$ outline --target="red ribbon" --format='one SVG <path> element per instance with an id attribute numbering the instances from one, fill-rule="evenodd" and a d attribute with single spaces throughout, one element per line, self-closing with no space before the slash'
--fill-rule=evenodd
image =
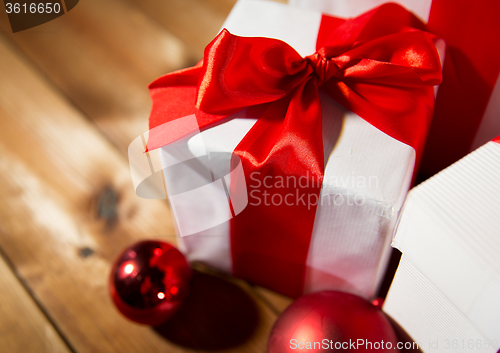
<path id="1" fill-rule="evenodd" d="M 245 108 L 257 106 L 260 117 L 233 152 L 240 157 L 249 189 L 249 206 L 231 221 L 231 246 L 234 274 L 292 297 L 302 295 L 306 260 L 317 206 L 308 202 L 319 198 L 324 169 L 321 110 L 318 89 L 324 90 L 344 106 L 390 136 L 413 147 L 420 156 L 432 113 L 434 101 L 433 86 L 441 82 L 441 68 L 438 54 L 433 43 L 435 36 L 424 31 L 424 25 L 404 8 L 393 4 L 386 4 L 354 19 L 344 20 L 323 16 L 315 54 L 302 58 L 289 44 L 273 39 L 234 36 L 225 29 L 207 46 L 203 62 L 192 68 L 167 75 L 150 84 L 153 106 L 150 121 L 150 129 L 169 121 L 195 113 L 201 128 L 206 128 Z M 158 148 L 181 136 L 170 138 L 149 134 L 148 149 Z M 302 181 L 300 187 L 293 184 L 269 188 L 265 187 L 284 175 L 289 180 Z M 237 181 L 231 181 L 231 188 L 236 187 Z"/>
<path id="2" fill-rule="evenodd" d="M 449 0 L 433 0 L 428 23 L 428 29 L 446 41 L 447 47 L 443 69 L 444 80 L 439 89 L 431 127 L 423 154 L 420 173 L 427 178 L 454 163 L 469 153 L 480 125 L 500 72 L 500 45 L 496 44 L 500 34 L 499 18 L 500 14 L 500 1 L 482 0 L 472 2 Z M 489 131 L 495 135 L 499 131 Z"/>

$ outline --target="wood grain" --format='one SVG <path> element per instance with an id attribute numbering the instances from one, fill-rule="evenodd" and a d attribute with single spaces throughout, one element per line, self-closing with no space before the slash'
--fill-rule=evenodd
<path id="1" fill-rule="evenodd" d="M 11 260 L 17 271 L 60 329 L 67 340 L 79 352 L 129 352 L 148 351 L 183 352 L 188 351 L 165 340 L 149 328 L 131 323 L 118 314 L 111 303 L 108 292 L 107 282 L 112 259 L 126 246 L 137 240 L 155 238 L 174 241 L 173 221 L 165 202 L 139 199 L 134 193 L 126 160 L 121 152 L 95 129 L 94 125 L 76 109 L 10 45 L 0 38 L 0 131 L 0 242 L 0 246 Z M 254 335 L 243 348 L 237 348 L 231 351 L 264 352 L 267 337 L 276 315 L 254 297 L 262 320 Z M 98 211 L 101 197 L 109 197 L 110 189 L 116 204 L 115 219 L 112 223 Z"/>
<path id="2" fill-rule="evenodd" d="M 134 4 L 142 10 L 151 18 L 163 26 L 192 49 L 200 60 L 203 56 L 203 51 L 206 45 L 211 42 L 220 29 L 232 5 L 229 0 L 225 0 L 217 6 L 212 0 L 212 7 L 207 1 L 195 0 L 171 0 L 167 1 L 147 0 L 136 1 L 131 0 L 126 1 L 134 1 Z"/>
<path id="3" fill-rule="evenodd" d="M 74 10 L 65 15 L 42 26 L 12 34 L 5 13 L 0 14 L 0 26 L 10 38 L 33 62 L 73 104 L 94 122 L 105 135 L 125 153 L 130 142 L 149 128 L 147 121 L 151 105 L 147 85 L 162 74 L 194 64 L 198 60 L 185 44 L 151 19 L 136 7 L 120 0 L 86 0 L 80 2 Z"/>
<path id="4" fill-rule="evenodd" d="M 0 256 L 0 346 L 0 352 L 44 352 L 65 353 L 70 351 L 56 331 L 30 296 L 22 286 L 9 267 L 2 256 Z"/>
<path id="5" fill-rule="evenodd" d="M 67 97 L 80 110 L 99 127 L 105 135 L 125 153 L 130 142 L 148 128 L 147 121 L 151 105 L 147 85 L 158 77 L 174 70 L 193 65 L 202 58 L 205 47 L 219 31 L 236 0 L 170 0 L 166 1 L 150 0 L 87 0 L 79 2 L 78 7 L 61 17 L 44 25 L 14 34 L 10 33 L 10 28 L 5 12 L 0 13 L 0 28 Z"/>

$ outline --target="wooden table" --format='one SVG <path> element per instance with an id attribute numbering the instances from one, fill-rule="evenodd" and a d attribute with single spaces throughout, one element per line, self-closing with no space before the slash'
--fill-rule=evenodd
<path id="1" fill-rule="evenodd" d="M 82 0 L 72 11 L 57 19 L 35 28 L 12 34 L 3 5 L 0 7 L 0 352 L 189 352 L 193 350 L 174 343 L 150 327 L 134 324 L 120 315 L 111 303 L 107 284 L 111 263 L 123 248 L 138 240 L 156 238 L 175 243 L 173 220 L 166 201 L 141 199 L 134 194 L 127 159 L 127 148 L 130 142 L 146 130 L 150 104 L 147 84 L 162 74 L 194 64 L 202 57 L 203 48 L 217 33 L 235 0 Z M 227 277 L 224 282 L 242 289 L 255 305 L 258 313 L 258 324 L 246 341 L 224 352 L 264 352 L 270 330 L 279 313 L 290 303 L 290 299 Z"/>

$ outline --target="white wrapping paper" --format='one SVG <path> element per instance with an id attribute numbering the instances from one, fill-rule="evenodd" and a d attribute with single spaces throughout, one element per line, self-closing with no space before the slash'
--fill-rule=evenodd
<path id="1" fill-rule="evenodd" d="M 500 252 L 500 188 L 499 177 L 500 169 L 500 143 L 490 142 L 410 191 L 404 207 L 393 245 L 404 253 L 383 308 L 391 316 L 410 334 L 424 352 L 485 352 L 496 353 L 500 348 L 500 263 L 498 259 Z"/>

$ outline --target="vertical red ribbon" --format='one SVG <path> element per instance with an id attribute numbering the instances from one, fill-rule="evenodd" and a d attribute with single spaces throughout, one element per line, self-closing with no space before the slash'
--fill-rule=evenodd
<path id="1" fill-rule="evenodd" d="M 282 99 L 272 104 L 260 118 L 233 152 L 240 157 L 245 172 L 247 188 L 249 195 L 249 204 L 239 215 L 231 220 L 231 246 L 233 273 L 237 276 L 295 298 L 302 294 L 307 256 L 324 172 L 321 113 L 316 80 L 309 80 L 296 89 L 289 99 Z M 231 188 L 241 187 L 231 181 Z"/>
<path id="2" fill-rule="evenodd" d="M 472 2 L 464 0 L 433 0 L 428 25 L 429 30 L 445 40 L 447 45 L 443 74 L 444 79 L 439 89 L 431 128 L 422 161 L 421 170 L 424 177 L 429 177 L 463 157 L 468 153 L 483 116 L 500 71 L 500 46 L 497 41 L 500 36 L 500 1 L 493 0 L 479 0 Z"/>

